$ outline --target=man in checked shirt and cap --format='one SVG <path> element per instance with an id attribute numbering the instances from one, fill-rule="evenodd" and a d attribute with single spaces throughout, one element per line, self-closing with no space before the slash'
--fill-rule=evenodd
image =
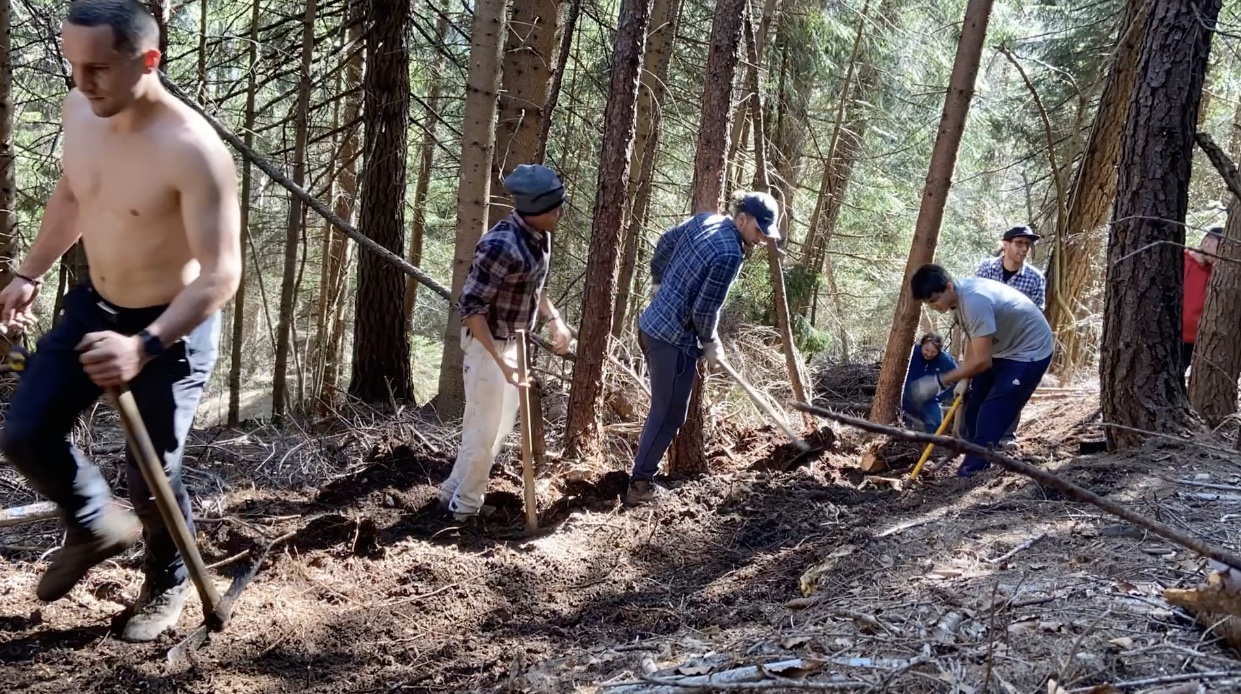
<path id="1" fill-rule="evenodd" d="M 462 440 L 453 470 L 439 491 L 439 501 L 460 523 L 495 511 L 483 503 L 491 466 L 514 426 L 518 410 L 516 332 L 532 328 L 538 313 L 548 320 L 555 351 L 567 354 L 572 335 L 544 291 L 551 251 L 551 233 L 560 219 L 566 198 L 563 183 L 556 173 L 543 165 L 518 165 L 503 183 L 515 204 L 512 212 L 481 237 L 457 305 L 463 324 L 461 335 L 465 393 Z"/>
<path id="2" fill-rule="evenodd" d="M 652 483 L 660 462 L 686 418 L 692 389 L 697 376 L 697 360 L 702 355 L 713 365 L 724 359 L 716 331 L 719 313 L 744 259 L 754 247 L 768 239 L 779 239 L 777 202 L 770 195 L 757 191 L 735 194 L 730 214 L 699 213 L 664 233 L 657 244 L 650 264 L 654 290 L 653 300 L 639 318 L 639 341 L 647 360 L 651 383 L 651 408 L 641 436 L 625 500 L 627 505 L 639 505 L 655 500 L 660 490 Z"/>

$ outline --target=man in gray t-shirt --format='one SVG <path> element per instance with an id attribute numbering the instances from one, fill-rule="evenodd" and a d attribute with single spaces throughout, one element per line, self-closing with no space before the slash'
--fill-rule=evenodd
<path id="1" fill-rule="evenodd" d="M 1014 424 L 1049 366 L 1054 346 L 1051 328 L 1039 309 L 1026 295 L 1000 282 L 979 278 L 953 279 L 940 265 L 928 264 L 918 269 L 911 278 L 910 287 L 913 298 L 940 312 L 953 312 L 968 338 L 966 355 L 955 370 L 921 379 L 910 386 L 910 399 L 929 399 L 950 384 L 969 378 L 969 390 L 962 416 L 962 431 L 965 439 L 980 446 L 995 447 Z M 986 460 L 977 456 L 967 455 L 958 470 L 958 476 L 968 477 L 990 465 Z"/>

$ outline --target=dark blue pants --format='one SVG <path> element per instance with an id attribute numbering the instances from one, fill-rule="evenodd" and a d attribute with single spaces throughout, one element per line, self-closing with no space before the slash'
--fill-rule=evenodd
<path id="1" fill-rule="evenodd" d="M 962 433 L 964 440 L 988 448 L 994 448 L 1014 424 L 1045 373 L 1051 361 L 1050 357 L 1034 362 L 1022 362 L 1005 359 L 994 359 L 989 370 L 972 377 L 963 412 Z M 967 454 L 957 473 L 967 477 L 989 466 L 986 459 Z"/>
<path id="2" fill-rule="evenodd" d="M 903 412 L 906 420 L 910 426 L 919 427 L 929 433 L 935 433 L 942 422 L 943 416 L 941 405 L 936 399 L 924 404 L 920 407 L 912 403 L 906 395 L 902 404 Z"/>
<path id="3" fill-rule="evenodd" d="M 651 384 L 651 408 L 643 428 L 630 479 L 650 481 L 655 476 L 660 462 L 686 419 L 691 394 L 697 375 L 697 360 L 677 346 L 650 336 L 640 330 L 639 341 L 647 361 Z"/>
<path id="4" fill-rule="evenodd" d="M 70 291 L 64 298 L 64 314 L 60 323 L 40 339 L 21 376 L 19 386 L 7 410 L 1 442 L 4 453 L 35 490 L 60 506 L 70 533 L 89 530 L 113 495 L 99 470 L 68 438 L 79 414 L 92 405 L 103 393 L 83 371 L 76 347 L 86 333 L 104 331 L 135 335 L 163 313 L 164 307 L 128 309 L 108 305 L 87 283 Z M 129 386 L 154 446 L 159 453 L 184 518 L 193 534 L 190 502 L 180 474 L 184 446 L 201 394 L 217 357 L 220 317 L 218 311 L 183 339 L 146 364 Z M 135 462 L 134 451 L 127 450 L 126 474 L 130 500 L 143 525 L 146 548 L 144 572 L 158 587 L 178 583 L 187 577 L 182 558 L 160 516 L 153 497 Z"/>

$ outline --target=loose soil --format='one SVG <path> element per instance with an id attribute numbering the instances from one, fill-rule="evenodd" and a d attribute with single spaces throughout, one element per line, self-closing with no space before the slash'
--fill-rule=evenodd
<path id="1" fill-rule="evenodd" d="M 856 470 L 862 437 L 826 426 L 808 437 L 813 451 L 801 454 L 778 429 L 719 424 L 711 442 L 712 475 L 698 480 L 668 480 L 668 497 L 655 507 L 623 508 L 628 459 L 588 474 L 553 462 L 538 474 L 540 531 L 525 538 L 520 465 L 508 452 L 493 471 L 487 499 L 498 511 L 480 524 L 458 524 L 438 509 L 435 489 L 451 470 L 456 436 L 408 415 L 363 427 L 322 426 L 303 432 L 197 430 L 187 461 L 201 550 L 223 586 L 258 537 L 281 538 L 241 599 L 230 625 L 183 665 L 169 665 L 164 652 L 197 625 L 202 609 L 192 597 L 176 630 L 152 644 L 125 644 L 110 633 L 111 623 L 141 588 L 140 548 L 93 570 L 67 598 L 45 606 L 35 601 L 34 586 L 61 537 L 54 522 L 0 530 L 0 679 L 8 692 L 593 692 L 643 676 L 699 673 L 792 658 L 813 658 L 825 665 L 815 678 L 848 678 L 886 692 L 1047 692 L 1049 675 L 1070 690 L 1199 672 L 1241 671 L 1241 661 L 1212 633 L 1160 597 L 1161 588 L 1196 586 L 1204 577 L 1202 559 L 1009 473 L 993 469 L 972 480 L 956 480 L 950 462 L 903 491 Z M 1089 422 L 1098 399 L 1088 389 L 1069 398 L 1039 395 L 1019 430 L 1023 456 L 1120 503 L 1237 550 L 1241 504 L 1204 497 L 1189 481 L 1241 486 L 1239 458 L 1190 443 L 1168 443 L 1121 455 L 1076 455 L 1078 442 L 1098 435 Z M 91 429 L 111 480 L 120 454 L 116 427 L 102 411 Z M 10 469 L 2 469 L 0 501 L 10 507 L 36 500 Z M 1241 678 L 1207 677 L 1201 691 L 1237 691 Z"/>

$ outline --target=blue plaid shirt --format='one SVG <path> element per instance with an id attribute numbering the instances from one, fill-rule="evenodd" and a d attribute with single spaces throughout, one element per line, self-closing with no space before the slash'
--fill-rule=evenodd
<path id="1" fill-rule="evenodd" d="M 712 213 L 700 213 L 664 233 L 657 244 L 651 262 L 652 281 L 660 286 L 651 303 L 639 318 L 639 328 L 650 336 L 677 346 L 695 358 L 701 355 L 701 344 L 715 340 L 719 312 L 740 269 L 744 256 L 741 234 L 731 217 Z"/>
<path id="2" fill-rule="evenodd" d="M 1008 285 L 1021 292 L 1031 299 L 1040 310 L 1045 310 L 1046 298 L 1046 281 L 1044 275 L 1036 268 L 1026 262 L 1020 270 L 1007 281 Z M 1003 273 L 1002 257 L 996 257 L 985 261 L 981 264 L 976 273 L 976 277 L 994 280 L 1000 282 L 1004 282 Z"/>

